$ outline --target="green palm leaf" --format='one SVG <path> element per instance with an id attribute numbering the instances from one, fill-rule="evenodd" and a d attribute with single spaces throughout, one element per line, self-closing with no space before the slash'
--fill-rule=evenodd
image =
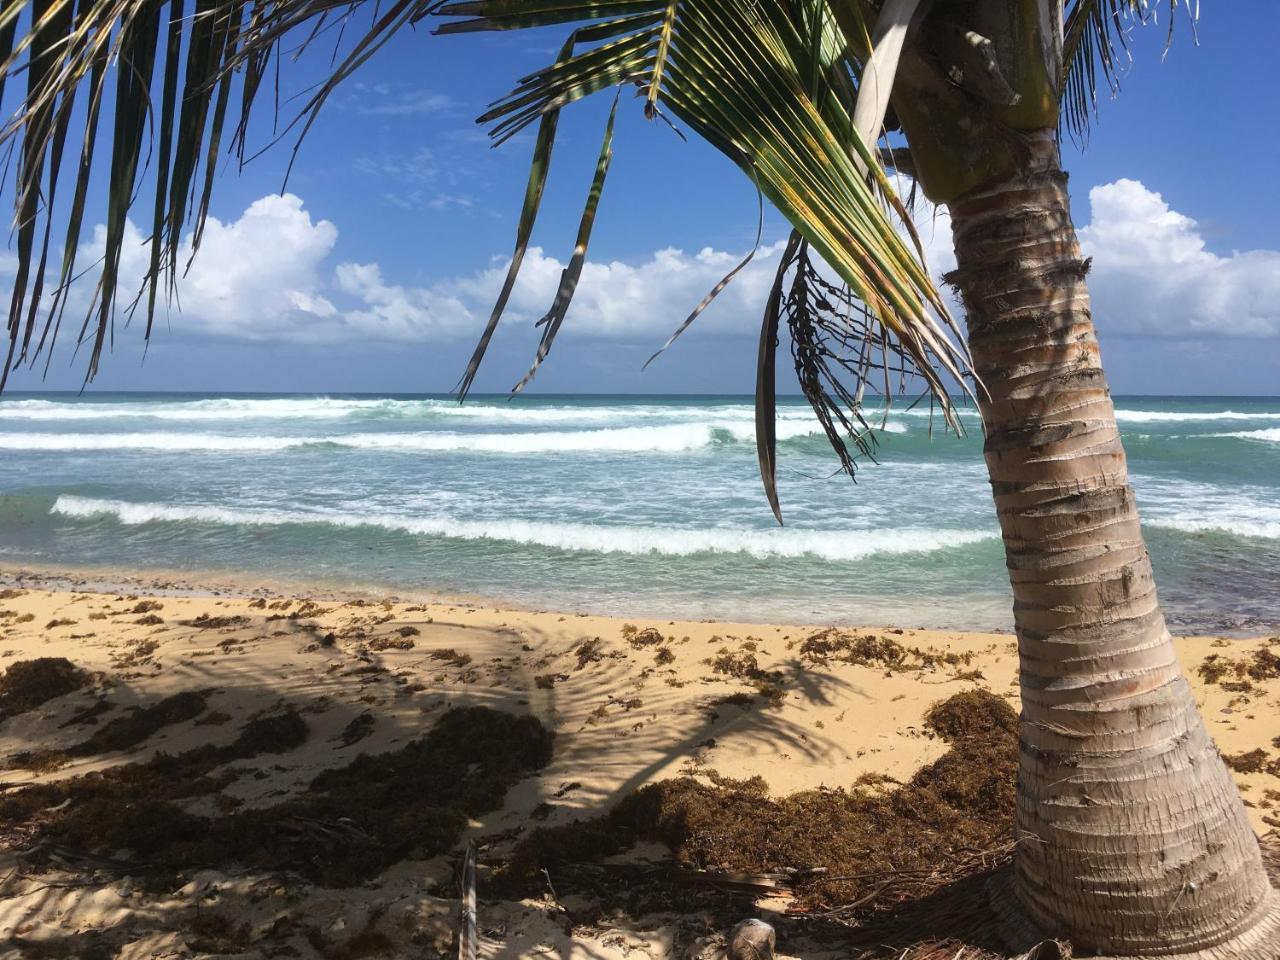
<path id="1" fill-rule="evenodd" d="M 515 89 L 481 117 L 498 142 L 594 93 L 628 83 L 643 89 L 650 116 L 661 105 L 738 164 L 887 329 L 904 344 L 906 354 L 949 412 L 944 377 L 960 379 L 966 369 L 964 355 L 951 338 L 953 323 L 916 250 L 899 229 L 906 216 L 871 146 L 855 132 L 851 100 L 840 91 L 856 92 L 856 65 L 844 57 L 847 41 L 826 2 L 649 2 L 615 3 L 484 0 L 443 5 L 438 15 L 459 18 L 438 28 L 439 33 L 501 30 L 591 21 L 600 41 L 522 79 Z"/>

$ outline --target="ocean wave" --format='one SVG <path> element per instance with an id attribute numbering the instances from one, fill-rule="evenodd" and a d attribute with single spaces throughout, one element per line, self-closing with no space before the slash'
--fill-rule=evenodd
<path id="1" fill-rule="evenodd" d="M 319 438 L 252 436 L 228 436 L 201 434 L 158 433 L 108 433 L 98 434 L 16 433 L 0 434 L 0 449 L 28 451 L 107 451 L 120 452 L 128 450 L 170 451 L 266 452 L 282 450 L 312 442 L 319 442 Z"/>
<path id="2" fill-rule="evenodd" d="M 680 556 L 700 554 L 743 554 L 758 558 L 786 558 L 811 557 L 831 561 L 853 561 L 874 555 L 936 552 L 995 538 L 994 531 L 965 529 L 949 530 L 910 528 L 894 530 L 809 530 L 771 527 L 766 529 L 688 528 L 649 526 L 621 526 L 512 520 L 473 521 L 442 517 L 411 517 L 337 511 L 313 512 L 141 503 L 63 495 L 55 501 L 50 512 L 72 518 L 109 518 L 126 525 L 170 522 L 249 526 L 279 526 L 295 524 L 318 524 L 344 528 L 374 528 L 417 535 L 464 540 L 486 540 L 589 553 Z"/>
<path id="3" fill-rule="evenodd" d="M 1211 435 L 1217 437 L 1225 437 L 1274 442 L 1280 442 L 1280 428 L 1270 428 L 1250 431 L 1239 431 L 1216 434 Z"/>
<path id="4" fill-rule="evenodd" d="M 1143 423 L 1152 422 L 1210 421 L 1265 420 L 1280 420 L 1280 412 L 1239 412 L 1230 410 L 1222 411 L 1143 411 L 1118 409 L 1115 411 L 1117 420 L 1122 423 L 1127 422 Z"/>
<path id="5" fill-rule="evenodd" d="M 1203 516 L 1197 517 L 1189 516 L 1154 517 L 1144 518 L 1144 522 L 1153 527 L 1169 529 L 1190 533 L 1224 533 L 1239 537 L 1265 539 L 1280 539 L 1280 519 L 1267 520 L 1259 517 Z"/>
<path id="6" fill-rule="evenodd" d="M 753 442 L 755 429 L 750 424 L 723 422 L 710 424 L 680 424 L 571 431 L 544 431 L 485 433 L 441 432 L 339 434 L 302 436 L 240 436 L 193 433 L 154 432 L 110 433 L 0 433 L 0 449 L 34 451 L 100 451 L 237 452 L 256 453 L 322 446 L 390 452 L 465 452 L 505 454 L 688 452 L 718 444 Z M 818 433 L 817 424 L 779 422 L 776 435 L 781 442 Z"/>
<path id="7" fill-rule="evenodd" d="M 202 421 L 268 419 L 327 419 L 382 409 L 407 402 L 381 399 L 346 399 L 318 397 L 261 399 L 223 398 L 187 401 L 71 402 L 40 400 L 16 400 L 0 402 L 0 420 L 50 421 L 134 418 Z"/>
<path id="8" fill-rule="evenodd" d="M 450 399 L 338 398 L 318 397 L 310 398 L 227 398 L 175 401 L 160 400 L 105 402 L 55 401 L 26 399 L 0 402 L 0 420 L 57 421 L 134 418 L 188 421 L 303 419 L 453 419 L 518 424 L 616 422 L 623 420 L 678 420 L 751 419 L 754 410 L 750 404 L 684 405 L 641 404 L 524 406 L 513 403 L 488 403 L 481 401 L 460 404 Z M 782 407 L 778 412 L 779 419 L 814 419 L 809 407 Z"/>
<path id="9" fill-rule="evenodd" d="M 318 398 L 229 398 L 177 401 L 152 400 L 146 401 L 94 402 L 36 400 L 31 399 L 0 401 L 0 421 L 81 421 L 103 419 L 145 419 L 202 422 L 264 420 L 415 420 L 526 426 L 568 424 L 646 425 L 652 423 L 751 423 L 755 417 L 751 403 L 681 404 L 633 404 L 524 406 L 513 403 L 488 403 L 481 401 L 460 404 L 450 399 Z M 777 421 L 818 424 L 810 407 L 784 404 L 777 411 Z M 892 409 L 893 415 L 924 416 L 929 411 Z M 866 410 L 867 421 L 875 423 L 881 411 Z"/>

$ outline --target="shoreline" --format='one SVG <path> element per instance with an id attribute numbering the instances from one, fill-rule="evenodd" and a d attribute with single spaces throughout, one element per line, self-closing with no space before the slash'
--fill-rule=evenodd
<path id="1" fill-rule="evenodd" d="M 124 568 L 47 564 L 31 565 L 0 560 L 0 587 L 111 593 L 143 591 L 155 596 L 239 598 L 243 599 L 297 597 L 338 601 L 360 600 L 465 605 L 499 611 L 538 614 L 550 612 L 614 620 L 662 620 L 663 611 L 633 613 L 583 608 L 555 608 L 531 605 L 507 598 L 428 589 L 398 588 L 372 582 L 364 584 L 320 577 L 270 577 L 218 569 L 185 570 L 166 568 Z M 986 634 L 1012 636 L 1010 629 L 941 625 L 917 625 L 909 628 L 906 622 L 815 618 L 806 620 L 677 616 L 678 622 L 725 623 L 763 627 L 871 629 L 906 629 L 934 633 Z M 1261 634 L 1245 632 L 1226 633 L 1246 639 Z M 910 607 L 910 600 L 902 599 L 901 606 Z"/>
<path id="2" fill-rule="evenodd" d="M 465 605 L 533 613 L 541 611 L 497 598 L 424 589 L 419 591 L 392 588 L 374 583 L 360 584 L 314 577 L 268 577 L 212 568 L 193 571 L 167 568 L 118 568 L 53 564 L 35 565 L 0 561 L 0 587 L 49 591 L 87 592 L 109 594 L 141 591 L 153 596 L 172 597 L 243 599 L 301 597 L 331 601 L 361 600 Z"/>

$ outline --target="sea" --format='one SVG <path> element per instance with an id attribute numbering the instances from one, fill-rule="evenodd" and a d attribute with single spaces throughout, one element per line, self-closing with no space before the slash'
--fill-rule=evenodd
<path id="1" fill-rule="evenodd" d="M 873 456 L 860 458 L 854 480 L 841 472 L 812 412 L 801 398 L 782 398 L 778 411 L 779 486 L 785 525 L 774 521 L 759 480 L 749 396 L 480 396 L 461 405 L 446 395 L 11 394 L 0 397 L 0 569 L 76 567 L 110 578 L 123 570 L 216 571 L 413 596 L 466 596 L 532 608 L 645 617 L 998 630 L 1011 628 L 1010 595 L 983 460 L 980 422 L 969 411 L 965 437 L 948 433 L 929 411 L 898 401 L 867 416 L 877 424 Z M 1280 398 L 1119 397 L 1116 409 L 1167 615 L 1176 632 L 1260 633 L 1280 626 Z"/>

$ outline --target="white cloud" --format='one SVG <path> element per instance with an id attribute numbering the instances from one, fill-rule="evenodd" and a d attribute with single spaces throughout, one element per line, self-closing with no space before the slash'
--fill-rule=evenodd
<path id="1" fill-rule="evenodd" d="M 506 271 L 506 260 L 496 260 L 485 269 L 421 286 L 398 285 L 377 263 L 332 262 L 339 232 L 333 222 L 313 219 L 300 198 L 289 194 L 259 198 L 235 221 L 208 220 L 200 254 L 179 286 L 179 307 L 170 317 L 173 334 L 300 342 L 457 340 L 476 336 L 487 318 Z M 1097 315 L 1105 331 L 1187 336 L 1213 331 L 1244 337 L 1280 334 L 1280 251 L 1257 251 L 1221 256 L 1209 252 L 1195 224 L 1137 181 L 1121 180 L 1092 190 L 1093 221 L 1080 232 L 1086 249 L 1095 258 L 1091 279 Z M 743 255 L 706 247 L 694 253 L 668 246 L 639 262 L 587 262 L 565 329 L 575 335 L 633 338 L 659 344 Z M 696 324 L 695 331 L 754 336 L 783 243 L 766 244 Z M 530 249 L 508 308 L 508 324 L 530 326 L 552 303 L 565 263 L 536 247 Z M 954 267 L 948 216 L 925 207 L 916 219 L 935 277 Z M 122 300 L 128 301 L 146 267 L 147 248 L 140 230 L 129 224 L 122 266 Z M 82 265 L 101 256 L 103 229 L 81 252 Z M 87 303 L 88 281 L 77 298 Z M 191 246 L 184 241 L 183 264 Z"/>
<path id="2" fill-rule="evenodd" d="M 305 336 L 331 337 L 341 325 L 339 310 L 330 299 L 329 271 L 325 264 L 337 241 L 338 228 L 327 220 L 313 221 L 299 197 L 288 194 L 266 196 L 253 202 L 236 221 L 225 223 L 212 216 L 207 220 L 199 253 L 178 285 L 178 301 L 169 318 L 175 331 L 253 339 L 299 339 Z M 120 300 L 126 304 L 138 288 L 148 264 L 149 244 L 132 220 L 127 223 L 121 258 Z M 100 226 L 78 255 L 80 264 L 92 263 L 102 256 L 106 229 Z M 191 256 L 191 235 L 181 243 L 179 267 L 184 267 Z M 76 296 L 82 301 L 90 284 L 82 282 Z"/>
<path id="3" fill-rule="evenodd" d="M 1161 195 L 1133 179 L 1122 179 L 1090 190 L 1091 220 L 1079 233 L 1085 254 L 1094 257 L 1089 282 L 1098 322 L 1104 331 L 1172 337 L 1210 334 L 1251 337 L 1280 335 L 1280 250 L 1237 251 L 1223 257 L 1208 250 L 1196 221 L 1170 208 Z"/>
<path id="4" fill-rule="evenodd" d="M 358 82 L 352 85 L 350 95 L 339 102 L 363 115 L 397 117 L 438 112 L 452 109 L 457 106 L 456 101 L 446 94 L 429 89 L 413 87 L 401 84 L 379 83 L 370 84 Z"/>

